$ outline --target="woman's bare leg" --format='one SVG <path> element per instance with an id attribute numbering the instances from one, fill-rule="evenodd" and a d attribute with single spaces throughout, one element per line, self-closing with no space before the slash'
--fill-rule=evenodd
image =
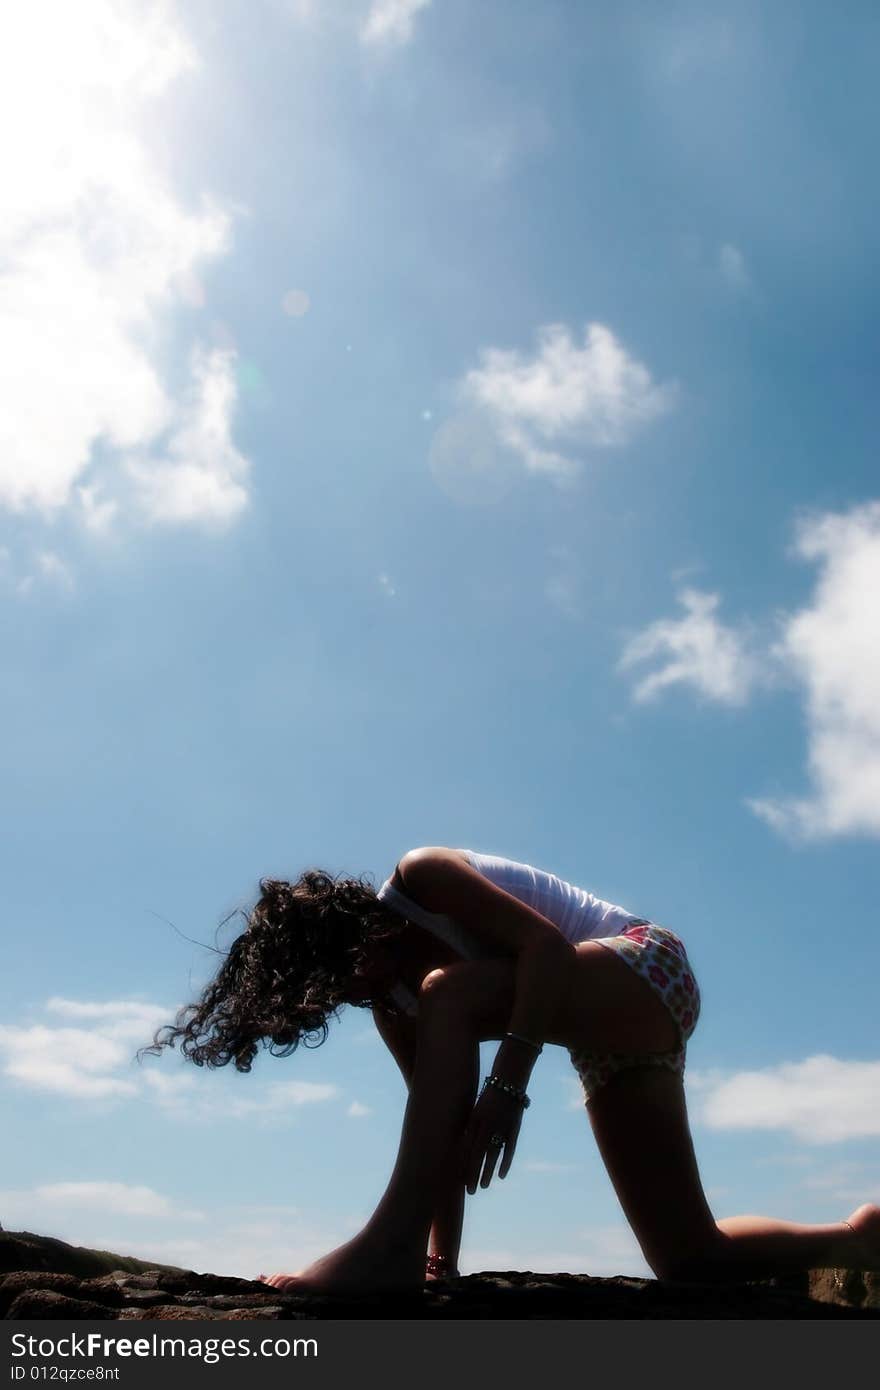
<path id="1" fill-rule="evenodd" d="M 430 1277 L 444 1278 L 456 1274 L 463 1229 L 466 1194 L 464 1180 L 460 1173 L 454 1169 L 451 1176 L 447 1175 L 446 1183 L 439 1193 L 433 1216 L 428 1246 L 429 1255 L 436 1257 L 443 1262 L 436 1275 Z"/>
<path id="2" fill-rule="evenodd" d="M 407 1262 L 417 1256 L 419 1281 L 423 1274 L 425 1253 L 434 1213 L 442 1196 L 448 1196 L 451 1183 L 455 1183 L 461 1159 L 459 1144 L 476 1099 L 479 1076 L 479 1042 L 470 1029 L 462 1027 L 461 1013 L 450 990 L 444 989 L 439 977 L 433 987 L 430 981 L 422 990 L 416 1063 L 397 1158 L 387 1188 L 362 1234 L 378 1240 L 394 1265 L 392 1252 L 402 1252 Z"/>
<path id="3" fill-rule="evenodd" d="M 649 1265 L 660 1278 L 736 1281 L 819 1267 L 867 1268 L 880 1262 L 880 1209 L 866 1205 L 850 1215 L 849 1224 L 804 1225 L 757 1216 L 739 1216 L 715 1222 L 703 1191 L 689 1128 L 682 1082 L 672 1071 L 645 1067 L 618 1073 L 592 1097 L 588 1109 L 594 1135 L 620 1201 Z"/>
<path id="4" fill-rule="evenodd" d="M 487 1001 L 497 1000 L 501 1018 L 507 1020 L 512 1000 L 514 972 L 506 963 L 487 962 L 484 966 L 456 965 L 431 974 L 421 989 L 416 1060 L 397 1158 L 387 1187 L 374 1213 L 358 1236 L 296 1275 L 275 1274 L 267 1281 L 277 1287 L 305 1287 L 332 1291 L 344 1289 L 421 1286 L 424 1280 L 426 1247 L 437 1202 L 457 1173 L 461 1163 L 460 1142 L 476 1099 L 479 1072 L 478 1028 L 474 1025 L 478 984 L 486 989 L 480 1005 L 487 1026 Z"/>
<path id="5" fill-rule="evenodd" d="M 703 1192 L 688 1125 L 682 1082 L 672 1073 L 652 1066 L 620 1072 L 595 1095 L 588 1108 L 595 1136 L 621 1204 L 648 1262 L 659 1277 L 737 1280 L 826 1264 L 863 1268 L 880 1259 L 880 1208 L 861 1208 L 844 1223 L 814 1228 L 749 1216 L 716 1223 Z M 416 1065 L 397 1160 L 387 1190 L 361 1234 L 302 1273 L 301 1280 L 307 1287 L 332 1289 L 416 1286 L 423 1281 L 425 1253 L 433 1210 L 459 1158 L 458 1145 L 475 1098 L 478 1070 L 477 1038 L 499 1037 L 507 1026 L 513 996 L 514 970 L 503 962 L 475 962 L 452 966 L 429 977 L 422 995 Z M 560 1024 L 577 1048 L 602 1052 L 622 1052 L 637 1031 L 642 1051 L 668 1050 L 670 1018 L 647 983 L 604 947 L 590 943 L 579 948 L 570 1017 L 561 1017 Z M 273 1275 L 270 1284 L 297 1283 L 296 1276 Z"/>
<path id="6" fill-rule="evenodd" d="M 721 1219 L 717 1225 L 726 1242 L 724 1267 L 754 1269 L 755 1274 L 741 1274 L 737 1277 L 768 1277 L 773 1274 L 812 1268 L 843 1268 L 855 1270 L 880 1269 L 880 1208 L 867 1203 L 850 1214 L 846 1221 L 821 1225 L 809 1225 L 750 1215 Z"/>

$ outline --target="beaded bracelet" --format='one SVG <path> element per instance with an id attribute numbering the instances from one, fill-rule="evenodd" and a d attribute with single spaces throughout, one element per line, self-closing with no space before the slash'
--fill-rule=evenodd
<path id="1" fill-rule="evenodd" d="M 528 1108 L 531 1102 L 524 1088 L 517 1087 L 497 1076 L 491 1074 L 486 1076 L 483 1082 L 483 1092 L 489 1085 L 511 1096 L 521 1105 L 524 1110 Z"/>

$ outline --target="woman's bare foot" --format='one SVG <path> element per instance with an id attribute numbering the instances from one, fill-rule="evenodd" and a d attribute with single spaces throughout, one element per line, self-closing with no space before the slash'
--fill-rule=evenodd
<path id="1" fill-rule="evenodd" d="M 276 1273 L 269 1277 L 261 1273 L 258 1281 L 286 1292 L 294 1292 L 298 1289 L 303 1292 L 310 1291 L 301 1284 L 302 1273 L 294 1274 Z"/>
<path id="2" fill-rule="evenodd" d="M 394 1254 L 360 1235 L 296 1274 L 278 1273 L 268 1277 L 261 1277 L 263 1282 L 282 1291 L 308 1293 L 365 1293 L 388 1289 L 418 1289 L 422 1284 L 424 1272 L 423 1255 L 418 1251 L 415 1259 L 409 1254 Z"/>
<path id="3" fill-rule="evenodd" d="M 855 1251 L 850 1251 L 845 1263 L 847 1268 L 869 1271 L 880 1271 L 880 1207 L 870 1204 L 864 1204 L 850 1215 L 846 1223 L 857 1236 Z"/>

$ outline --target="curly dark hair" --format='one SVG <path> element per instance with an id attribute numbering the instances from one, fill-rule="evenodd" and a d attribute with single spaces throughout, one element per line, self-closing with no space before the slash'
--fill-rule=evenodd
<path id="1" fill-rule="evenodd" d="M 164 1025 L 154 1035 L 152 1045 L 138 1050 L 138 1061 L 143 1054 L 159 1055 L 162 1048 L 175 1046 L 196 1065 L 217 1068 L 233 1062 L 238 1071 L 249 1072 L 260 1045 L 279 1057 L 291 1055 L 302 1041 L 307 1048 L 322 1045 L 329 1033 L 328 1022 L 346 1002 L 367 1008 L 386 999 L 350 998 L 356 974 L 367 963 L 371 947 L 397 938 L 405 924 L 379 902 L 370 878 L 336 877 L 320 869 L 308 869 L 294 883 L 268 878 L 260 880 L 260 896 L 250 913 L 242 913 L 248 925 L 225 953 L 225 960 L 196 1003 L 182 1007 L 173 1024 Z"/>

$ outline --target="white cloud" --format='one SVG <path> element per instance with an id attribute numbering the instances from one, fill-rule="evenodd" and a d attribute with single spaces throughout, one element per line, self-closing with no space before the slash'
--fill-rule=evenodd
<path id="1" fill-rule="evenodd" d="M 680 595 L 686 616 L 655 622 L 628 642 L 619 665 L 623 670 L 658 657 L 662 663 L 635 687 L 635 699 L 645 700 L 673 684 L 689 685 L 708 698 L 734 705 L 743 703 L 758 685 L 773 685 L 783 677 L 804 690 L 811 792 L 802 796 L 752 797 L 749 807 L 776 830 L 796 841 L 854 834 L 880 836 L 880 571 L 880 500 L 840 513 L 826 513 L 803 521 L 797 531 L 796 554 L 821 566 L 811 603 L 793 615 L 776 619 L 780 638 L 759 648 L 750 625 L 730 626 L 717 618 L 718 596 L 687 588 Z"/>
<path id="2" fill-rule="evenodd" d="M 5 1226 L 45 1233 L 76 1244 L 211 1272 L 249 1278 L 265 1273 L 302 1268 L 355 1233 L 356 1226 L 349 1229 L 337 1215 L 323 1217 L 283 1204 L 226 1204 L 215 1210 L 193 1209 L 146 1186 L 108 1181 L 60 1182 L 24 1189 L 0 1191 L 0 1202 Z"/>
<path id="3" fill-rule="evenodd" d="M 276 7 L 280 9 L 281 13 L 286 17 L 307 25 L 316 21 L 319 15 L 319 0 L 274 0 Z"/>
<path id="4" fill-rule="evenodd" d="M 106 534 L 110 529 L 115 518 L 119 512 L 119 503 L 101 498 L 99 487 L 78 484 L 75 489 L 79 500 L 81 520 L 86 529 L 97 535 Z"/>
<path id="5" fill-rule="evenodd" d="M 785 1063 L 761 1070 L 745 1071 L 716 1081 L 699 1092 L 700 1119 L 712 1129 L 749 1129 L 786 1130 L 810 1144 L 837 1143 L 852 1139 L 880 1136 L 880 1061 L 843 1061 L 828 1055 L 816 1055 L 798 1063 Z"/>
<path id="6" fill-rule="evenodd" d="M 52 996 L 45 1004 L 47 1012 L 71 1019 L 97 1022 L 99 1035 L 112 1040 L 137 1043 L 168 1020 L 168 1011 L 163 1006 L 135 1000 L 118 1000 L 99 1003 L 72 1000 L 59 996 Z"/>
<path id="7" fill-rule="evenodd" d="M 360 37 L 363 44 L 373 47 L 399 47 L 411 42 L 415 17 L 421 11 L 429 7 L 431 0 L 374 0 L 360 30 Z"/>
<path id="8" fill-rule="evenodd" d="M 570 1243 L 564 1248 L 517 1244 L 504 1247 L 481 1246 L 472 1248 L 465 1242 L 460 1263 L 463 1273 L 513 1269 L 551 1274 L 561 1272 L 599 1276 L 625 1275 L 631 1277 L 653 1277 L 634 1236 L 627 1226 L 620 1224 L 588 1228 L 571 1232 L 567 1238 Z"/>
<path id="9" fill-rule="evenodd" d="M 230 521 L 245 503 L 244 461 L 229 441 L 234 405 L 233 351 L 213 352 L 196 343 L 190 348 L 190 386 L 180 394 L 169 381 L 162 346 L 178 303 L 196 305 L 202 293 L 196 268 L 229 250 L 230 216 L 206 193 L 191 211 L 172 188 L 160 156 L 168 136 L 162 109 L 175 82 L 199 70 L 199 58 L 176 16 L 172 0 L 146 6 L 136 0 L 82 0 L 67 6 L 48 0 L 8 8 L 0 54 L 0 132 L 4 169 L 0 193 L 0 251 L 6 268 L 0 286 L 0 371 L 4 384 L 4 407 L 0 429 L 0 507 L 49 519 L 71 507 L 91 531 L 105 530 L 122 514 L 173 524 Z"/>
<path id="10" fill-rule="evenodd" d="M 39 1186 L 33 1190 L 38 1201 L 55 1206 L 82 1207 L 117 1214 L 137 1216 L 170 1216 L 192 1220 L 204 1220 L 204 1212 L 180 1208 L 168 1198 L 147 1186 L 111 1181 L 94 1181 L 90 1182 L 62 1182 Z"/>
<path id="11" fill-rule="evenodd" d="M 622 447 L 641 428 L 672 408 L 677 393 L 673 384 L 656 385 L 647 368 L 629 354 L 605 325 L 593 322 L 586 326 L 583 345 L 577 345 L 565 324 L 548 324 L 538 329 L 538 348 L 534 356 L 494 347 L 483 351 L 481 365 L 467 372 L 458 390 L 465 405 L 486 417 L 500 446 L 514 455 L 527 472 L 542 475 L 561 485 L 573 479 L 581 465 L 570 453 L 590 448 Z"/>
<path id="12" fill-rule="evenodd" d="M 118 1001 L 92 1002 L 72 1000 L 62 996 L 51 996 L 46 1002 L 46 1010 L 66 1017 L 98 1019 L 115 1018 L 149 1006 L 122 1000 Z"/>
<path id="13" fill-rule="evenodd" d="M 196 346 L 191 359 L 192 384 L 181 407 L 180 418 L 161 457 L 128 457 L 124 468 L 136 484 L 135 492 L 140 511 L 149 522 L 164 524 L 204 523 L 226 527 L 249 502 L 245 482 L 250 465 L 231 440 L 231 418 L 237 391 L 234 373 L 235 354 L 227 349 L 215 348 L 208 353 Z"/>
<path id="14" fill-rule="evenodd" d="M 119 1101 L 150 1098 L 164 1110 L 189 1123 L 220 1122 L 247 1117 L 282 1123 L 300 1106 L 338 1099 L 340 1090 L 333 1084 L 294 1080 L 264 1083 L 252 1078 L 247 1094 L 237 1094 L 236 1079 L 215 1073 L 196 1079 L 177 1058 L 171 1068 L 133 1064 L 135 1048 L 148 1044 L 156 1029 L 167 1022 L 175 1011 L 151 1003 L 127 1000 L 81 1001 L 53 995 L 44 1005 L 47 1013 L 81 1025 L 52 1027 L 41 1024 L 0 1026 L 0 1056 L 3 1075 L 22 1088 L 58 1094 L 72 1100 Z"/>
<path id="15" fill-rule="evenodd" d="M 289 1108 L 334 1099 L 339 1095 L 339 1088 L 332 1084 L 301 1081 L 271 1083 L 266 1085 L 259 1094 L 247 1097 L 224 1097 L 223 1105 L 227 1117 L 237 1118 L 247 1116 L 270 1115 L 286 1112 Z"/>
<path id="16" fill-rule="evenodd" d="M 676 684 L 688 685 L 710 699 L 733 705 L 744 704 L 760 676 L 758 659 L 749 649 L 746 631 L 723 623 L 716 615 L 719 602 L 718 595 L 685 588 L 678 597 L 686 613 L 681 619 L 659 619 L 627 642 L 618 669 L 625 670 L 655 658 L 666 658 L 659 667 L 641 680 L 634 688 L 635 700 L 647 701 L 663 689 Z"/>
<path id="17" fill-rule="evenodd" d="M 71 592 L 75 587 L 73 577 L 68 567 L 58 555 L 51 551 L 40 551 L 37 557 L 38 566 L 43 576 L 54 583 L 64 591 Z"/>
<path id="18" fill-rule="evenodd" d="M 145 1086 L 156 1093 L 161 1101 L 172 1107 L 179 1102 L 191 1102 L 197 1079 L 192 1075 L 180 1073 L 169 1073 L 155 1069 L 144 1071 L 143 1079 Z"/>
<path id="19" fill-rule="evenodd" d="M 743 253 L 734 245 L 726 242 L 719 250 L 719 270 L 727 283 L 733 290 L 744 292 L 751 289 L 751 279 Z"/>
<path id="20" fill-rule="evenodd" d="M 366 1117 L 372 1113 L 372 1109 L 362 1103 L 354 1100 L 349 1106 L 346 1113 L 349 1117 L 356 1118 Z"/>
<path id="21" fill-rule="evenodd" d="M 865 1201 L 866 1194 L 873 1194 L 880 1190 L 880 1168 L 877 1164 L 854 1160 L 846 1160 L 832 1164 L 824 1160 L 820 1168 L 809 1173 L 802 1178 L 801 1186 L 812 1194 L 826 1196 L 829 1200 L 848 1202 L 858 1205 Z"/>
<path id="22" fill-rule="evenodd" d="M 79 1243 L 104 1249 L 119 1250 L 120 1244 L 138 1257 L 187 1268 L 256 1280 L 261 1273 L 292 1272 L 306 1267 L 355 1234 L 355 1229 L 347 1229 L 329 1219 L 324 1223 L 303 1219 L 282 1224 L 276 1219 L 257 1221 L 230 1221 L 228 1211 L 206 1224 L 205 1234 L 197 1238 L 189 1233 L 182 1235 L 178 1223 L 167 1223 L 162 1231 L 157 1230 L 155 1222 L 144 1224 L 138 1236 L 122 1235 L 117 1227 L 96 1232 L 92 1226 L 80 1227 Z M 72 1233 L 65 1238 L 77 1240 Z"/>
<path id="23" fill-rule="evenodd" d="M 798 528 L 797 551 L 803 558 L 819 562 L 821 568 L 812 603 L 788 619 L 778 653 L 805 689 L 809 771 L 813 793 L 801 798 L 753 799 L 749 806 L 776 830 L 803 839 L 854 834 L 880 835 L 880 553 L 880 502 L 874 502 L 841 514 L 829 513 L 805 522 Z"/>
<path id="24" fill-rule="evenodd" d="M 49 550 L 38 550 L 31 557 L 29 564 L 33 567 L 31 573 L 21 573 L 20 569 L 12 566 L 10 552 L 6 549 L 0 568 L 0 578 L 7 580 L 22 597 L 34 592 L 38 581 L 62 593 L 72 594 L 76 586 L 72 570 L 56 552 Z"/>
<path id="25" fill-rule="evenodd" d="M 61 1093 L 73 1098 L 96 1099 L 132 1096 L 138 1091 L 135 1083 L 111 1074 L 127 1060 L 127 1052 L 120 1041 L 96 1031 L 68 1028 L 51 1029 L 38 1025 L 30 1027 L 0 1026 L 0 1052 L 3 1056 L 3 1074 L 19 1084 L 32 1089 Z"/>
<path id="26" fill-rule="evenodd" d="M 565 1108 L 571 1111 L 583 1111 L 585 1106 L 584 1091 L 581 1082 L 573 1077 L 567 1077 L 562 1079 L 568 1097 Z"/>

